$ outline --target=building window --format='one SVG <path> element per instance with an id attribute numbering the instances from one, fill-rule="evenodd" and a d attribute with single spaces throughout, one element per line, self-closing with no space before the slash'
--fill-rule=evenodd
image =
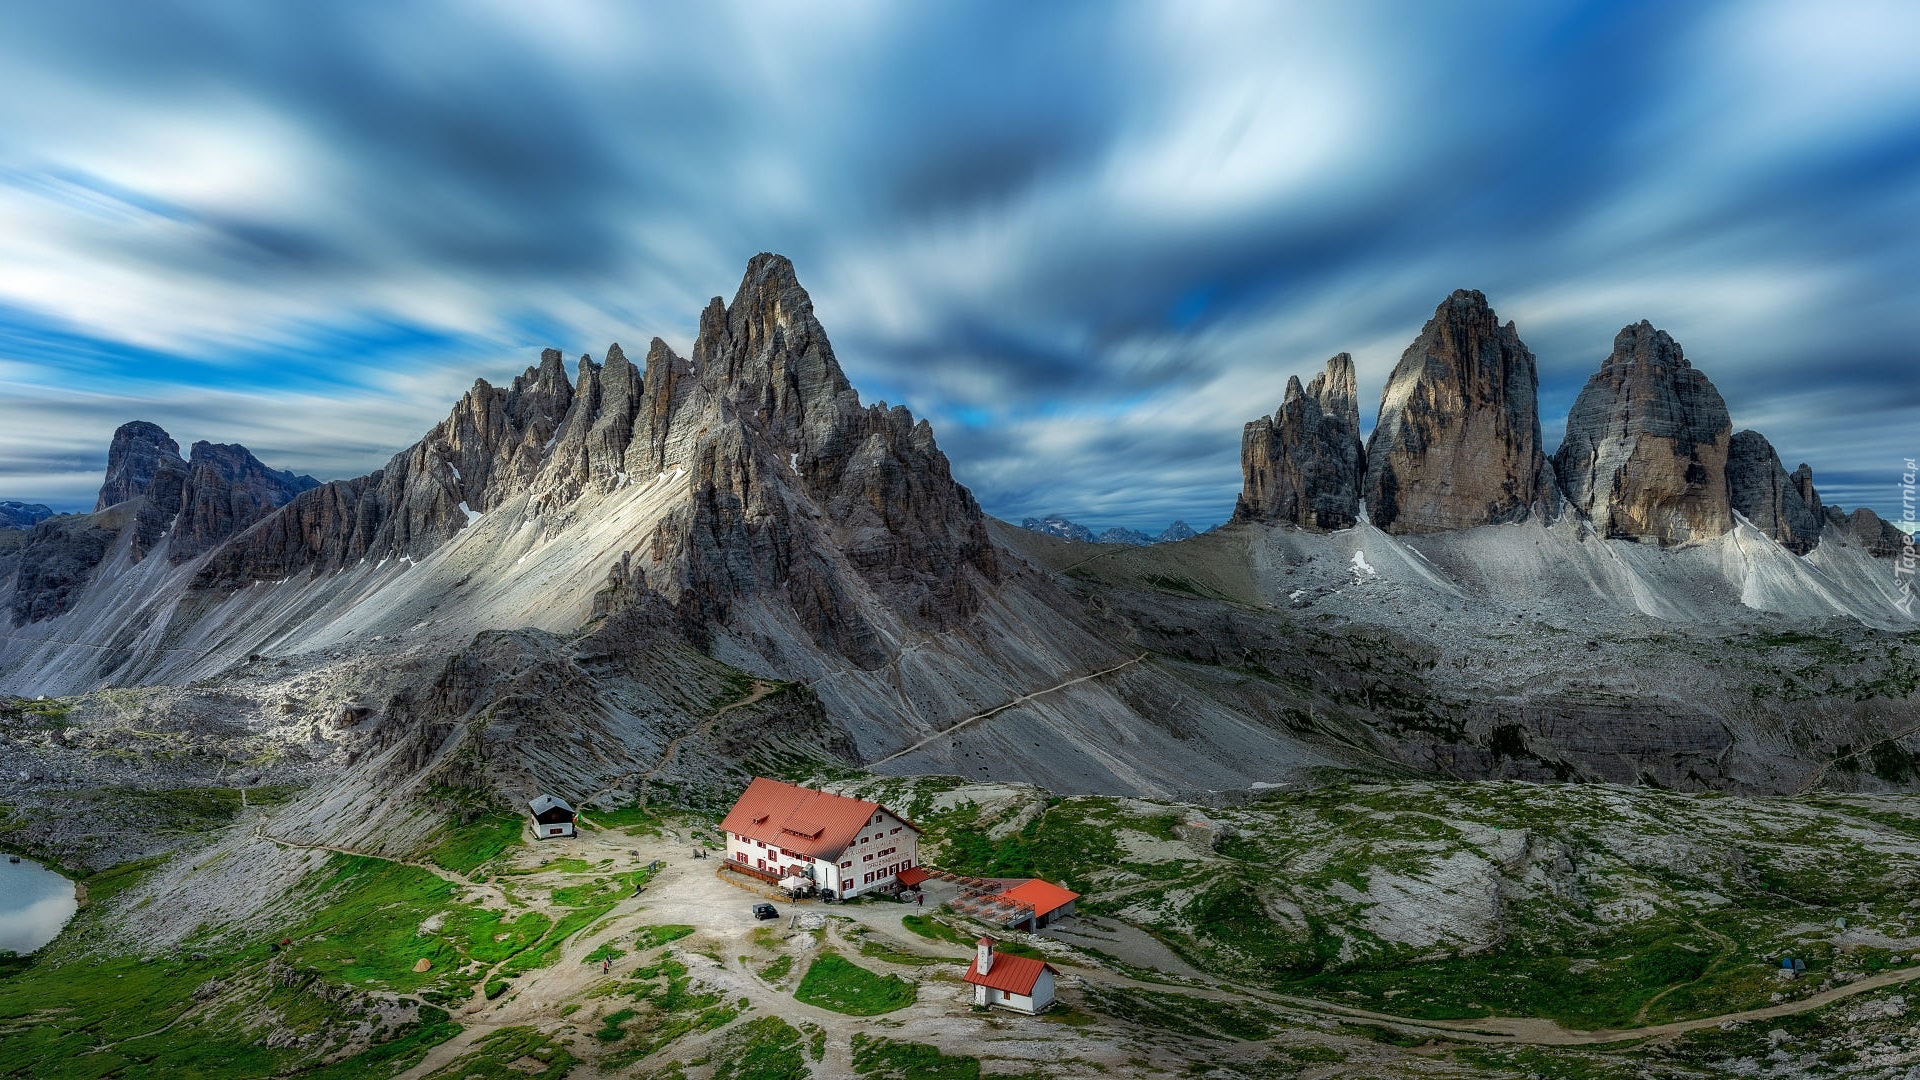
<path id="1" fill-rule="evenodd" d="M 853 862 L 850 860 L 840 862 L 840 867 L 843 869 L 849 869 L 853 866 Z"/>
<path id="2" fill-rule="evenodd" d="M 841 889 L 843 892 L 852 890 L 854 886 L 854 880 L 850 879 L 843 879 L 841 883 Z"/>
<path id="3" fill-rule="evenodd" d="M 736 860 L 742 863 L 748 862 L 748 855 L 744 852 L 737 852 L 735 855 Z"/>
<path id="4" fill-rule="evenodd" d="M 756 846 L 763 849 L 767 846 L 763 841 L 755 840 Z"/>
<path id="5" fill-rule="evenodd" d="M 862 862 L 870 862 L 873 858 L 873 854 L 867 854 L 862 856 Z"/>
<path id="6" fill-rule="evenodd" d="M 895 827 L 890 830 L 889 835 L 901 833 L 902 827 Z"/>
<path id="7" fill-rule="evenodd" d="M 871 884 L 874 879 L 874 873 L 869 872 L 864 875 L 864 884 Z"/>
<path id="8" fill-rule="evenodd" d="M 880 813 L 876 813 L 872 819 L 872 823 L 876 824 L 880 823 L 882 819 L 882 815 Z"/>

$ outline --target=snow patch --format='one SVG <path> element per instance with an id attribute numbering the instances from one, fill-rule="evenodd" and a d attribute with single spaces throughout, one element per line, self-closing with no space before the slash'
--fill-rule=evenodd
<path id="1" fill-rule="evenodd" d="M 798 453 L 794 452 L 789 454 L 789 461 L 790 469 L 797 475 L 799 472 L 797 465 Z"/>
<path id="2" fill-rule="evenodd" d="M 463 476 L 457 466 L 450 461 L 446 461 L 447 464 L 451 471 L 456 482 L 460 482 Z"/>
<path id="3" fill-rule="evenodd" d="M 1378 572 L 1367 561 L 1364 552 L 1356 550 L 1352 553 L 1351 565 L 1357 578 L 1363 574 L 1370 577 L 1378 577 Z"/>
<path id="4" fill-rule="evenodd" d="M 484 515 L 482 512 L 475 511 L 469 508 L 464 500 L 459 503 L 458 509 L 465 515 L 467 526 L 471 526 L 478 522 Z"/>

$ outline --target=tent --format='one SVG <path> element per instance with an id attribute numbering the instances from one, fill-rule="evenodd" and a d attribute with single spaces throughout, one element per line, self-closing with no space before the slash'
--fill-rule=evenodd
<path id="1" fill-rule="evenodd" d="M 789 875 L 778 882 L 779 887 L 791 893 L 812 888 L 813 883 L 810 879 L 797 875 Z"/>

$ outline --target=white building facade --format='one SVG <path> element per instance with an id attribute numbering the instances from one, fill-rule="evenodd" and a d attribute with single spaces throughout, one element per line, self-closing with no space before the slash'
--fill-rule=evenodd
<path id="1" fill-rule="evenodd" d="M 879 804 L 757 777 L 722 823 L 729 865 L 773 883 L 794 875 L 810 879 L 823 895 L 843 899 L 896 886 L 899 872 L 918 865 L 918 831 L 911 823 Z"/>

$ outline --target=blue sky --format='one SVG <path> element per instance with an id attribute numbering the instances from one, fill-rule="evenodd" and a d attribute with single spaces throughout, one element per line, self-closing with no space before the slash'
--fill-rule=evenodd
<path id="1" fill-rule="evenodd" d="M 371 470 L 423 433 L 476 376 L 504 382 L 550 345 L 577 356 L 619 341 L 636 355 L 656 333 L 684 351 L 706 297 L 731 294 L 749 256 L 768 249 L 792 256 L 854 385 L 930 418 L 959 478 L 999 517 L 1060 512 L 1097 527 L 1222 521 L 1237 493 L 1239 429 L 1338 350 L 1355 353 L 1368 426 L 1386 374 L 1440 298 L 1456 287 L 1481 288 L 1539 356 L 1547 444 L 1619 327 L 1646 318 L 1671 332 L 1726 396 L 1736 424 L 1767 433 L 1790 467 L 1807 460 L 1829 500 L 1897 513 L 1899 473 L 1920 442 L 1920 5 L 1895 3 L 1136 4 L 517 4 L 15 4 L 0 35 L 0 496 L 90 508 L 111 429 L 131 417 L 156 420 L 181 440 L 244 441 L 270 464 L 331 479 Z"/>

